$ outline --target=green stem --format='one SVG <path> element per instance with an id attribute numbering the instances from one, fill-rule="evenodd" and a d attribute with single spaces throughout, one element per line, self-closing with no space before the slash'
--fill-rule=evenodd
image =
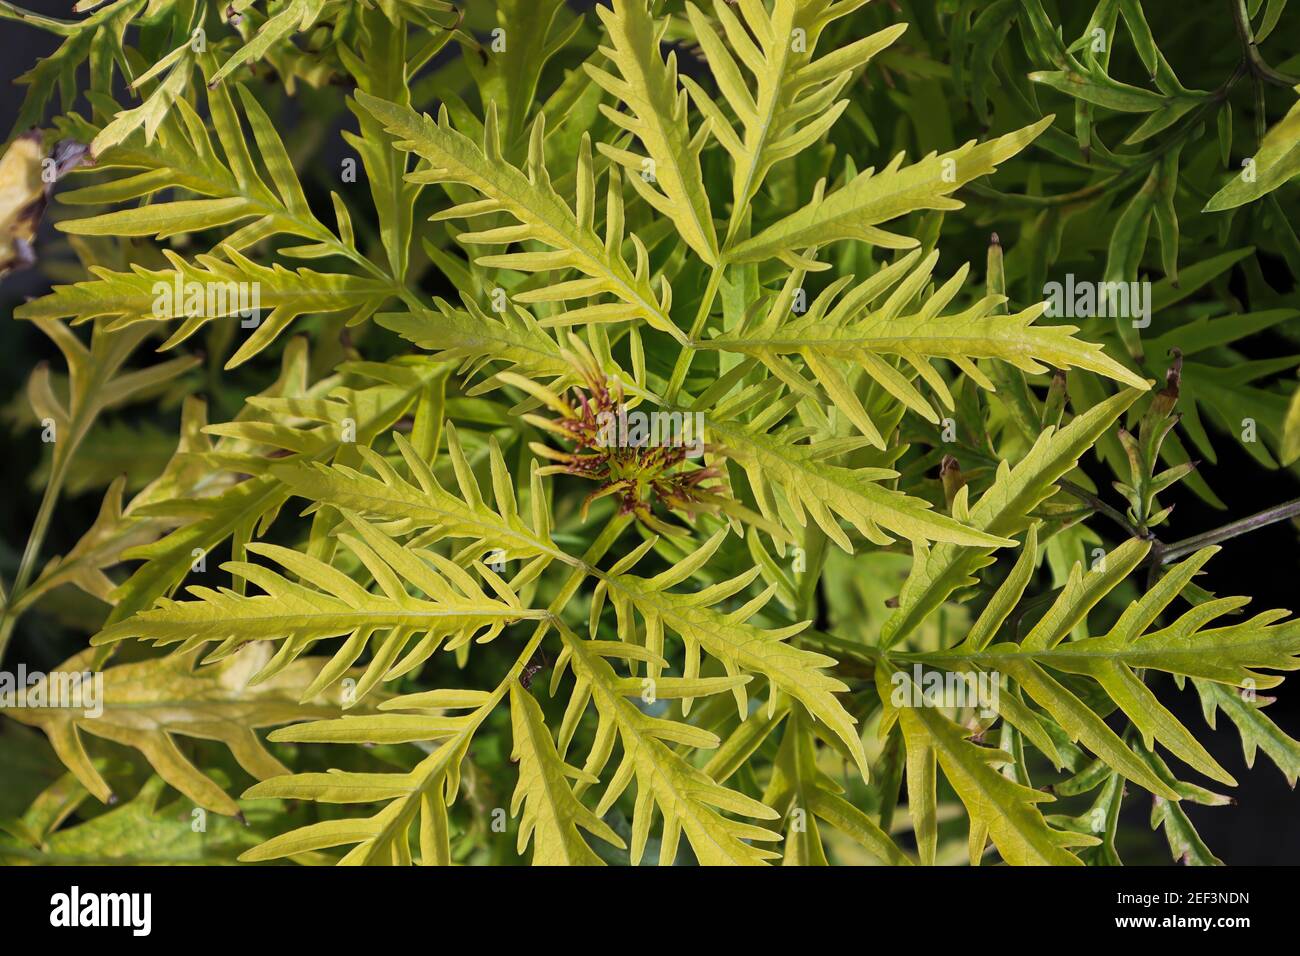
<path id="1" fill-rule="evenodd" d="M 0 661 L 3 661 L 19 612 L 18 605 L 31 580 L 68 468 L 72 455 L 71 451 L 56 461 L 42 497 L 32 530 L 29 535 L 8 599 L 0 615 Z"/>
<path id="2" fill-rule="evenodd" d="M 1262 81 L 1289 88 L 1300 84 L 1300 80 L 1280 72 L 1272 67 L 1264 60 L 1257 47 L 1246 6 L 1245 0 L 1230 0 L 1230 6 L 1238 36 L 1242 46 L 1246 63 L 1250 71 Z"/>
<path id="3" fill-rule="evenodd" d="M 560 621 L 560 614 L 595 565 L 631 522 L 630 516 L 615 514 L 583 556 L 582 566 L 574 569 L 548 608 L 547 616 L 540 621 L 509 670 L 486 701 L 469 715 L 469 720 L 455 737 L 466 746 L 480 726 L 507 695 L 513 682 L 518 679 L 551 627 Z M 373 838 L 375 846 L 385 846 L 395 839 L 401 839 L 420 807 L 420 797 L 441 779 L 456 748 L 448 748 L 449 741 L 443 743 L 412 770 L 411 775 L 417 782 L 398 813 L 389 818 L 380 832 Z"/>
<path id="4" fill-rule="evenodd" d="M 1106 516 L 1126 531 L 1130 537 L 1147 537 L 1128 520 L 1125 515 L 1081 487 L 1065 480 L 1058 480 L 1057 484 L 1060 489 L 1083 502 L 1097 512 Z"/>
<path id="5" fill-rule="evenodd" d="M 673 402 L 683 385 L 695 352 L 695 343 L 702 332 L 718 292 L 724 268 L 720 265 L 713 268 L 689 333 L 690 345 L 684 346 L 678 357 L 665 396 L 667 402 Z"/>
<path id="6" fill-rule="evenodd" d="M 1138 172 L 1130 171 L 1124 173 L 1116 173 L 1099 182 L 1068 193 L 1051 196 L 1035 196 L 1006 193 L 980 183 L 970 183 L 965 188 L 973 195 L 999 203 L 1040 209 L 1063 206 L 1085 202 L 1109 191 L 1136 177 Z"/>
<path id="7" fill-rule="evenodd" d="M 795 639 L 801 646 L 814 648 L 837 657 L 841 664 L 847 661 L 852 661 L 871 668 L 882 655 L 880 648 L 863 644 L 810 628 L 799 633 Z"/>

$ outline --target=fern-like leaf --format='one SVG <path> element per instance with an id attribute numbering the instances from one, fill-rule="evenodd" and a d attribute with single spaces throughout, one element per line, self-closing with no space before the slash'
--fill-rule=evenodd
<path id="1" fill-rule="evenodd" d="M 733 820 L 718 811 L 723 810 L 754 818 L 771 819 L 778 815 L 766 805 L 720 785 L 680 756 L 669 744 L 712 749 L 720 743 L 715 735 L 683 723 L 647 716 L 624 696 L 639 689 L 640 681 L 620 681 L 607 658 L 654 660 L 654 655 L 635 645 L 583 640 L 561 624 L 564 649 L 553 673 L 556 681 L 570 665 L 576 682 L 560 739 L 566 746 L 577 719 L 590 701 L 594 702 L 600 721 L 593 745 L 582 770 L 597 776 L 610 758 L 616 739 L 622 743 L 623 758 L 608 782 L 595 813 L 600 814 L 610 807 L 635 779 L 637 790 L 631 841 L 631 863 L 638 865 L 649 836 L 656 806 L 664 818 L 659 863 L 666 866 L 675 859 L 681 834 L 685 834 L 701 865 L 758 865 L 776 855 L 751 843 L 778 840 L 780 835 L 755 825 Z M 682 678 L 683 688 L 677 689 L 672 678 L 658 680 L 655 693 L 660 697 L 697 696 L 724 690 L 738 681 L 705 682 Z"/>
<path id="2" fill-rule="evenodd" d="M 1004 461 L 999 467 L 995 481 L 974 505 L 967 508 L 964 489 L 958 503 L 968 526 L 988 533 L 1018 534 L 1032 522 L 1028 515 L 1056 491 L 1055 482 L 1065 475 L 1106 430 L 1142 393 L 1127 389 L 1082 413 L 1061 430 L 1045 429 L 1028 453 L 1013 467 Z M 973 573 L 989 562 L 988 551 L 962 550 L 945 544 L 917 550 L 911 572 L 900 593 L 898 609 L 886 622 L 881 633 L 882 645 L 888 648 L 911 632 L 921 620 L 955 592 L 976 583 Z"/>
<path id="3" fill-rule="evenodd" d="M 368 317 L 389 297 L 389 287 L 379 280 L 344 274 L 323 274 L 304 268 L 292 272 L 280 266 L 262 267 L 228 246 L 221 249 L 229 262 L 210 255 L 199 255 L 191 262 L 170 251 L 165 252 L 172 269 L 151 271 L 137 265 L 130 273 L 94 268 L 95 279 L 57 288 L 49 295 L 20 306 L 15 316 L 28 319 L 71 318 L 84 322 L 97 317 L 111 317 L 110 329 L 122 328 L 138 321 L 183 320 L 162 348 L 176 346 L 216 319 L 253 321 L 255 330 L 228 361 L 226 368 L 238 367 L 268 346 L 300 315 L 346 312 L 353 323 Z M 254 287 L 258 306 L 271 309 L 265 317 L 252 311 Z"/>
<path id="4" fill-rule="evenodd" d="M 916 688 L 907 672 L 883 666 L 876 670 L 876 681 L 885 710 L 882 731 L 899 721 L 909 754 L 909 791 L 911 787 L 912 753 L 932 754 L 964 805 L 974 826 L 985 828 L 1003 858 L 1012 865 L 1080 865 L 1080 861 L 1069 848 L 1097 844 L 1098 838 L 1051 827 L 1036 805 L 1055 799 L 1051 795 L 1016 783 L 995 769 L 994 764 L 1008 759 L 1004 751 L 975 745 L 967 739 L 971 732 L 953 722 L 936 707 L 894 707 L 889 701 L 899 678 L 905 693 Z"/>
<path id="5" fill-rule="evenodd" d="M 933 154 L 910 166 L 902 167 L 902 153 L 878 172 L 867 168 L 839 189 L 821 198 L 820 193 L 810 204 L 763 229 L 756 235 L 732 247 L 725 258 L 732 263 L 757 262 L 776 257 L 795 265 L 808 262 L 797 252 L 844 239 L 856 239 L 886 248 L 910 248 L 919 244 L 917 240 L 885 231 L 878 225 L 919 209 L 961 209 L 963 204 L 948 195 L 975 178 L 992 173 L 997 165 L 1019 152 L 1050 125 L 1054 117 L 1047 116 L 1035 124 L 978 145 L 973 141 L 943 155 Z"/>
<path id="6" fill-rule="evenodd" d="M 772 166 L 814 144 L 841 116 L 849 101 L 837 98 L 854 73 L 906 31 L 906 24 L 897 24 L 814 59 L 815 47 L 824 29 L 859 6 L 857 2 L 834 3 L 829 0 L 778 0 L 769 11 L 763 4 L 744 4 L 734 8 L 719 0 L 711 5 L 727 44 L 695 3 L 687 3 L 687 15 L 727 104 L 742 126 L 738 132 L 709 94 L 693 79 L 684 75 L 681 81 L 710 123 L 710 132 L 730 154 L 733 162 L 732 189 L 733 211 L 728 230 L 728 241 L 736 235 L 746 211 Z M 753 75 L 752 88 L 745 80 L 741 67 Z"/>
<path id="7" fill-rule="evenodd" d="M 936 392 L 946 409 L 954 408 L 951 392 L 931 364 L 934 359 L 949 359 L 985 389 L 994 387 L 974 363 L 979 359 L 999 359 L 1032 374 L 1046 371 L 1048 366 L 1085 368 L 1139 389 L 1147 382 L 1105 355 L 1099 346 L 1077 340 L 1072 326 L 1034 326 L 1044 307 L 1041 303 L 1014 315 L 997 314 L 998 297 L 988 296 L 956 315 L 941 314 L 961 288 L 969 268 L 965 266 L 928 298 L 922 295 L 939 257 L 936 251 L 921 261 L 919 249 L 899 259 L 836 299 L 836 294 L 852 282 L 848 276 L 832 284 L 813 302 L 806 313 L 786 320 L 781 298 L 760 324 L 710 339 L 703 346 L 757 357 L 776 373 L 788 377 L 783 357 L 799 355 L 830 398 L 878 448 L 885 448 L 884 438 L 871 420 L 844 373 L 845 363 L 855 366 L 910 409 L 937 423 L 940 415 L 908 378 L 881 356 L 897 356 Z"/>
<path id="8" fill-rule="evenodd" d="M 237 560 L 222 567 L 264 590 L 265 594 L 250 597 L 203 587 L 190 587 L 194 601 L 164 601 L 155 609 L 142 612 L 101 632 L 91 643 L 104 644 L 133 637 L 164 645 L 221 642 L 208 659 L 218 660 L 252 641 L 281 640 L 280 651 L 257 678 L 266 679 L 288 665 L 319 640 L 342 636 L 348 638 L 304 694 L 307 698 L 333 685 L 357 661 L 373 638 L 376 652 L 355 688 L 358 700 L 383 680 L 390 680 L 422 665 L 445 641 L 452 650 L 478 637 L 480 642 L 491 640 L 510 622 L 545 615 L 523 607 L 508 586 L 482 565 L 477 566 L 498 596 L 492 599 L 463 569 L 432 551 L 407 551 L 358 516 L 343 513 L 353 532 L 340 534 L 339 540 L 372 575 L 380 591 L 374 594 L 343 573 L 320 560 L 277 545 L 254 543 L 247 550 L 272 559 L 304 581 L 299 584 L 268 568 Z M 414 648 L 402 656 L 412 638 L 419 638 Z M 410 585 L 424 596 L 411 595 Z"/>
<path id="9" fill-rule="evenodd" d="M 92 734 L 139 750 L 163 779 L 202 807 L 221 814 L 236 815 L 240 808 L 212 779 L 196 768 L 177 746 L 175 735 L 219 741 L 227 746 L 242 767 L 260 780 L 286 773 L 287 769 L 265 749 L 253 730 L 300 720 L 338 715 L 342 708 L 342 693 L 323 696 L 305 691 L 320 662 L 305 659 L 279 671 L 275 678 L 258 683 L 253 678 L 266 667 L 270 654 L 263 648 L 253 647 L 219 662 L 196 667 L 197 651 L 107 668 L 103 672 L 102 698 L 94 701 L 89 679 L 82 682 L 81 701 L 60 697 L 53 681 L 66 682 L 66 676 L 90 673 L 94 650 L 82 651 L 27 690 L 28 700 L 39 693 L 49 706 L 5 708 L 6 715 L 44 731 L 62 761 L 94 796 L 107 803 L 113 794 L 87 752 L 82 734 Z"/>
<path id="10" fill-rule="evenodd" d="M 658 50 L 669 20 L 655 21 L 646 0 L 614 0 L 611 7 L 597 7 L 597 13 L 606 28 L 612 45 L 600 48 L 618 71 L 618 77 L 588 63 L 585 68 L 589 76 L 628 109 L 625 113 L 603 104 L 602 111 L 612 122 L 636 136 L 648 152 L 650 163 L 634 152 L 599 143 L 599 150 L 631 172 L 629 179 L 640 196 L 675 224 L 679 235 L 704 262 L 716 266 L 720 255 L 708 196 L 703 184 L 699 156 L 706 140 L 699 134 L 692 136 L 689 126 L 687 93 L 677 85 L 676 53 L 670 52 L 665 63 Z"/>
<path id="11" fill-rule="evenodd" d="M 675 594 L 668 589 L 686 580 L 714 555 L 726 534 L 724 529 L 674 567 L 647 579 L 627 572 L 650 549 L 649 541 L 602 576 L 594 596 L 593 623 L 606 592 L 615 607 L 623 640 L 635 639 L 633 608 L 645 622 L 645 647 L 655 659 L 662 658 L 665 628 L 679 635 L 686 645 L 686 661 L 681 673 L 687 681 L 699 676 L 701 649 L 722 663 L 728 675 L 762 675 L 770 681 L 769 714 L 775 706 L 778 690 L 799 701 L 841 741 L 865 778 L 867 771 L 866 759 L 854 721 L 834 695 L 848 687 L 823 671 L 836 662 L 831 658 L 793 646 L 788 640 L 805 628 L 809 622 L 769 631 L 746 622 L 763 608 L 773 592 L 771 588 L 739 608 L 726 614 L 713 606 L 745 589 L 760 574 L 757 568 L 693 594 Z M 734 691 L 741 715 L 747 711 L 746 693 L 739 685 Z M 660 665 L 652 661 L 646 670 L 651 681 L 659 680 Z"/>
<path id="12" fill-rule="evenodd" d="M 407 175 L 409 180 L 422 183 L 463 183 L 485 197 L 438 212 L 436 219 L 470 218 L 505 211 L 519 224 L 459 235 L 461 242 L 501 246 L 533 239 L 553 251 L 507 253 L 478 259 L 480 266 L 531 272 L 574 269 L 588 276 L 516 295 L 519 302 L 561 302 L 611 293 L 620 303 L 591 306 L 569 314 L 566 321 L 616 321 L 641 318 L 655 328 L 685 340 L 668 315 L 671 300 L 665 284 L 663 300 L 656 298 L 650 284 L 647 252 L 634 236 L 638 259 L 635 273 L 623 259 L 622 201 L 618 177 L 611 177 L 608 194 L 610 208 L 603 241 L 595 232 L 595 176 L 589 145 L 584 145 L 579 158 L 576 211 L 553 189 L 543 153 L 545 126 L 542 116 L 533 125 L 526 173 L 504 160 L 493 110 L 488 113 L 482 148 L 452 127 L 445 107 L 437 120 L 358 91 L 357 100 L 397 138 L 396 147 L 414 153 L 428 161 L 430 167 Z"/>
<path id="13" fill-rule="evenodd" d="M 514 748 L 513 755 L 519 766 L 519 777 L 511 810 L 516 816 L 523 807 L 518 839 L 519 851 L 523 851 L 531 838 L 534 846 L 532 865 L 601 865 L 603 861 L 588 846 L 579 829 L 584 829 L 620 849 L 626 845 L 609 826 L 574 796 L 569 779 L 576 779 L 588 784 L 598 783 L 597 779 L 564 763 L 557 751 L 539 705 L 527 690 L 515 681 L 510 691 Z"/>

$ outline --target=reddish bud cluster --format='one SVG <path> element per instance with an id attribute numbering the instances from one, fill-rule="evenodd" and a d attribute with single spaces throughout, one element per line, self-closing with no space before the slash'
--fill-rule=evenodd
<path id="1" fill-rule="evenodd" d="M 691 517 L 702 511 L 716 513 L 719 485 L 705 483 L 722 475 L 715 466 L 697 467 L 687 466 L 687 449 L 681 445 L 652 445 L 624 446 L 603 441 L 601 437 L 610 416 L 616 416 L 625 396 L 620 383 L 610 384 L 600 371 L 593 368 L 583 370 L 583 384 L 573 387 L 561 400 L 564 409 L 559 419 L 531 420 L 571 443 L 574 450 L 564 451 L 534 444 L 534 450 L 555 463 L 540 470 L 544 474 L 565 473 L 600 483 L 600 487 L 587 496 L 583 504 L 583 517 L 592 502 L 609 495 L 618 499 L 622 514 L 631 514 L 656 532 L 675 534 L 677 530 L 654 515 L 652 507 L 656 500 L 669 510 Z M 717 451 L 706 444 L 706 452 Z"/>

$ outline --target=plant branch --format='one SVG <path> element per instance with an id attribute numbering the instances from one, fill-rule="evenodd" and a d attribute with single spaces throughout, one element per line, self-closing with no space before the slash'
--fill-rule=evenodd
<path id="1" fill-rule="evenodd" d="M 1083 502 L 1097 512 L 1106 516 L 1126 531 L 1130 537 L 1151 538 L 1150 532 L 1144 533 L 1139 529 L 1122 513 L 1085 489 L 1071 482 L 1059 479 L 1056 484 L 1062 490 Z"/>
<path id="2" fill-rule="evenodd" d="M 1289 88 L 1293 88 L 1300 83 L 1300 79 L 1294 78 L 1275 69 L 1266 62 L 1258 49 L 1250 22 L 1245 0 L 1230 0 L 1230 6 L 1239 39 L 1241 43 L 1246 64 L 1249 70 L 1262 81 Z"/>
<path id="3" fill-rule="evenodd" d="M 21 612 L 21 602 L 32 579 L 44 540 L 67 474 L 68 467 L 81 439 L 77 438 L 67 455 L 58 456 L 42 497 L 32 529 L 28 537 L 20 563 L 6 602 L 0 613 L 0 662 L 4 657 L 17 619 Z"/>
<path id="4" fill-rule="evenodd" d="M 702 332 L 716 297 L 722 279 L 723 267 L 719 265 L 712 270 L 697 312 L 689 332 L 690 345 L 680 352 L 664 397 L 669 402 L 674 401 L 684 382 L 694 355 L 697 340 Z"/>
<path id="5" fill-rule="evenodd" d="M 1219 528 L 1166 545 L 1156 542 L 1155 554 L 1160 564 L 1166 564 L 1202 548 L 1289 518 L 1300 516 L 1300 497 L 1261 511 L 1253 515 L 1225 525 Z"/>

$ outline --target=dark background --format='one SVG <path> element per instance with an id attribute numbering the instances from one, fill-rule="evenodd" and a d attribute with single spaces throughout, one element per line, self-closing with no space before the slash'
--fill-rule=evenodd
<path id="1" fill-rule="evenodd" d="M 1300 804 L 1282 775 L 1261 752 L 1253 770 L 1245 768 L 1239 737 L 1231 722 L 1220 715 L 1217 732 L 1206 728 L 1197 697 L 1190 685 L 1182 692 L 1168 682 L 1158 690 L 1162 700 L 1191 728 L 1219 762 L 1239 780 L 1235 806 L 1210 808 L 1184 804 L 1206 843 L 1227 864 L 1300 864 Z M 1228 542 L 1202 583 L 1217 594 L 1252 594 L 1251 611 L 1300 605 L 1300 580 L 1296 527 L 1282 522 Z M 1220 462 L 1201 466 L 1229 509 L 1226 517 L 1189 494 L 1174 494 L 1176 537 L 1190 536 L 1300 494 L 1292 471 L 1265 471 L 1232 442 L 1219 442 Z M 41 495 L 29 486 L 29 477 L 39 465 L 43 447 L 35 430 L 14 430 L 6 415 L 0 422 L 0 570 L 6 582 L 11 581 Z M 37 269 L 11 274 L 0 282 L 0 410 L 22 401 L 28 375 L 39 361 L 50 361 L 58 369 L 62 359 L 38 330 L 11 317 L 13 307 L 25 297 L 42 294 L 50 286 Z M 0 20 L 0 130 L 9 131 L 25 91 L 11 82 L 57 47 L 57 36 Z M 18 622 L 9 662 L 26 661 L 30 667 L 51 666 L 85 645 L 61 646 L 69 639 L 64 629 L 53 627 L 37 610 Z M 60 502 L 41 559 L 66 551 L 93 522 L 101 494 L 96 491 Z M 1300 736 L 1300 677 L 1282 686 L 1267 713 L 1292 736 Z M 72 0 L 22 0 L 21 7 L 52 16 L 71 18 Z M 1130 798 L 1125 805 L 1127 827 L 1146 831 L 1149 808 L 1144 800 Z M 1290 344 L 1264 338 L 1244 346 L 1251 359 L 1276 355 Z M 1164 847 L 1151 842 L 1140 856 L 1153 863 L 1168 859 Z M 40 239 L 46 246 L 58 236 L 45 224 Z M 1091 469 L 1103 490 L 1109 483 L 1101 470 Z M 570 0 L 574 8 L 590 8 L 594 3 Z M 1225 37 L 1205 37 L 1206 43 L 1221 44 Z M 159 422 L 174 431 L 177 420 Z M 1150 838 L 1163 845 L 1162 834 Z"/>

